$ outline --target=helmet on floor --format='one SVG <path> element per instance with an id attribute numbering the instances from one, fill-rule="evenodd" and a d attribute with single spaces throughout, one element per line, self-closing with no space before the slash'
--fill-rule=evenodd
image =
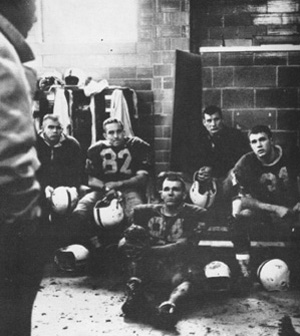
<path id="1" fill-rule="evenodd" d="M 59 249 L 55 252 L 54 261 L 55 263 L 59 268 L 60 269 L 64 271 L 74 271 L 79 269 L 86 265 L 90 255 L 90 253 L 87 248 L 81 245 L 77 244 L 73 244 Z"/>
<path id="2" fill-rule="evenodd" d="M 66 85 L 78 86 L 79 87 L 84 86 L 87 79 L 87 75 L 85 74 L 83 70 L 76 68 L 69 68 L 65 71 L 64 76 L 64 80 Z"/>
<path id="3" fill-rule="evenodd" d="M 259 280 L 263 287 L 268 291 L 284 291 L 289 288 L 290 278 L 290 271 L 288 266 L 283 260 L 279 259 L 271 259 L 273 260 L 268 260 L 264 262 L 258 267 L 257 274 Z"/>
<path id="4" fill-rule="evenodd" d="M 210 290 L 215 291 L 228 291 L 230 288 L 230 284 L 231 272 L 229 267 L 226 263 L 219 261 L 213 261 L 206 265 L 204 269 L 204 273 L 206 278 L 206 282 Z"/>
<path id="5" fill-rule="evenodd" d="M 63 215 L 70 213 L 75 207 L 78 201 L 78 195 L 77 191 L 75 187 L 68 187 L 60 186 L 62 187 L 57 187 L 52 193 L 50 200 L 51 204 L 51 207 L 54 212 L 58 214 Z"/>
<path id="6" fill-rule="evenodd" d="M 93 210 L 94 217 L 95 223 L 103 229 L 109 229 L 117 227 L 123 220 L 125 216 L 122 201 L 122 194 L 119 192 L 114 193 L 114 194 L 107 196 L 100 200 L 96 203 Z"/>
<path id="7" fill-rule="evenodd" d="M 213 204 L 214 203 L 217 192 L 217 186 L 215 181 L 213 179 L 209 188 L 205 188 L 203 191 L 200 185 L 199 181 L 195 180 L 194 181 L 189 192 L 191 201 L 196 205 L 197 205 L 203 208 L 210 208 Z"/>

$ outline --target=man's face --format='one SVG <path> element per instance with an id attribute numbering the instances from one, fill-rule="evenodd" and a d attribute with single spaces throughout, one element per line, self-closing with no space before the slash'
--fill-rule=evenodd
<path id="1" fill-rule="evenodd" d="M 218 112 L 211 115 L 207 114 L 204 114 L 203 120 L 203 124 L 207 130 L 211 135 L 213 135 L 219 132 L 223 127 L 223 120 Z"/>
<path id="2" fill-rule="evenodd" d="M 105 127 L 104 138 L 108 141 L 111 146 L 116 147 L 120 146 L 124 143 L 124 139 L 125 135 L 124 131 L 122 128 L 122 126 L 117 123 L 110 123 L 112 124 L 107 124 Z"/>
<path id="3" fill-rule="evenodd" d="M 54 145 L 58 143 L 60 139 L 62 132 L 62 128 L 59 122 L 50 120 L 48 118 L 43 124 L 43 134 L 46 140 L 52 145 Z"/>
<path id="4" fill-rule="evenodd" d="M 166 179 L 163 183 L 161 193 L 161 198 L 165 205 L 169 206 L 170 207 L 176 207 L 180 205 L 184 200 L 185 196 L 185 192 L 180 181 L 173 181 Z"/>
<path id="5" fill-rule="evenodd" d="M 262 133 L 255 134 L 251 134 L 249 137 L 250 145 L 253 151 L 258 158 L 263 158 L 271 154 L 273 143 L 266 133 L 262 132 Z"/>

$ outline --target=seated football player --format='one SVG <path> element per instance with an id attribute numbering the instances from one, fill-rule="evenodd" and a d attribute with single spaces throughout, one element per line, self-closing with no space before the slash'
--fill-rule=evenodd
<path id="1" fill-rule="evenodd" d="M 130 223 L 132 217 L 133 207 L 146 201 L 145 195 L 148 177 L 151 166 L 151 162 L 150 145 L 138 137 L 125 137 L 124 128 L 122 122 L 117 119 L 110 118 L 105 120 L 103 124 L 104 140 L 100 140 L 91 146 L 88 150 L 87 156 L 86 169 L 88 176 L 88 184 L 92 191 L 79 200 L 68 221 L 70 230 L 70 244 L 76 243 L 83 244 L 87 247 L 99 252 L 106 245 L 119 240 L 118 234 Z M 101 229 L 101 225 L 95 221 L 94 210 L 96 203 L 104 198 L 110 202 L 115 195 L 121 196 L 125 215 L 122 224 L 123 226 L 118 225 L 115 237 L 111 230 L 105 230 Z M 63 257 L 63 253 L 60 253 L 59 259 Z"/>
<path id="2" fill-rule="evenodd" d="M 119 243 L 119 248 L 124 257 L 128 272 L 127 293 L 126 301 L 122 306 L 122 310 L 126 317 L 137 317 L 146 313 L 150 303 L 145 297 L 145 288 L 150 284 L 170 285 L 168 296 L 165 301 L 159 303 L 155 320 L 160 327 L 174 327 L 179 317 L 180 304 L 197 293 L 199 283 L 195 280 L 199 274 L 197 264 L 199 257 L 196 252 L 196 247 L 206 226 L 206 210 L 197 206 L 185 203 L 186 191 L 186 185 L 180 174 L 170 172 L 161 175 L 162 180 L 160 194 L 162 202 L 158 204 L 147 204 L 136 206 L 133 213 L 133 224 L 124 232 L 124 236 Z"/>
<path id="3" fill-rule="evenodd" d="M 258 125 L 249 130 L 248 137 L 252 151 L 244 155 L 236 164 L 228 178 L 237 187 L 237 193 L 233 199 L 233 240 L 236 250 L 236 257 L 240 265 L 245 279 L 251 280 L 250 247 L 249 228 L 256 223 L 261 226 L 262 233 L 267 226 L 271 226 L 273 231 L 285 233 L 291 239 L 299 245 L 299 237 L 296 236 L 299 232 L 299 226 L 300 198 L 298 186 L 298 179 L 300 171 L 300 161 L 299 150 L 295 147 L 288 150 L 284 149 L 280 146 L 275 144 L 273 138 L 271 130 L 266 125 Z"/>

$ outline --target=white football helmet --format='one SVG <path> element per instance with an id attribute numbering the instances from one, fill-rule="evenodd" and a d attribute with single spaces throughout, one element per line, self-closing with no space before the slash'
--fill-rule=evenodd
<path id="1" fill-rule="evenodd" d="M 86 265 L 90 255 L 90 251 L 83 246 L 78 244 L 74 244 L 59 249 L 55 252 L 54 261 L 55 263 L 61 270 L 66 271 L 74 271 L 79 269 Z"/>
<path id="2" fill-rule="evenodd" d="M 289 288 L 290 280 L 290 272 L 287 264 L 283 260 L 279 259 L 271 259 L 273 260 L 268 260 L 262 263 L 259 267 L 257 271 L 257 275 L 260 282 L 267 291 L 284 291 Z"/>
<path id="3" fill-rule="evenodd" d="M 226 263 L 219 261 L 213 261 L 206 265 L 204 269 L 204 273 L 206 278 L 209 289 L 213 291 L 228 291 L 230 288 L 230 283 L 231 273 L 230 269 Z"/>
<path id="4" fill-rule="evenodd" d="M 64 76 L 64 80 L 66 85 L 76 86 L 80 87 L 84 86 L 87 79 L 87 77 L 83 70 L 76 68 L 69 68 L 65 71 Z"/>
<path id="5" fill-rule="evenodd" d="M 124 220 L 125 215 L 122 203 L 122 195 L 119 191 L 114 195 L 109 197 L 105 197 L 101 200 L 96 203 L 93 210 L 94 215 L 94 219 L 97 225 L 104 229 L 109 229 L 114 228 L 120 224 Z"/>
<path id="6" fill-rule="evenodd" d="M 201 192 L 200 189 L 200 185 L 199 181 L 195 180 L 192 185 L 189 192 L 191 200 L 194 204 L 206 209 L 211 207 L 214 203 L 217 192 L 217 187 L 216 183 L 213 179 L 212 181 L 211 188 L 205 190 L 205 191 Z"/>
<path id="7" fill-rule="evenodd" d="M 58 214 L 63 215 L 69 213 L 74 209 L 77 204 L 78 200 L 78 193 L 75 187 L 68 187 L 60 186 L 62 187 L 58 187 L 52 192 L 50 200 L 51 207 L 54 212 Z"/>

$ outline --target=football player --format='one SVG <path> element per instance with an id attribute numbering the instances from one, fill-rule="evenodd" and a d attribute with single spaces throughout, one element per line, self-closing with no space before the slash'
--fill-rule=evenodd
<path id="1" fill-rule="evenodd" d="M 195 269 L 196 247 L 199 241 L 200 237 L 206 226 L 205 222 L 206 210 L 197 206 L 188 204 L 184 202 L 186 195 L 186 186 L 181 176 L 175 173 L 164 174 L 160 195 L 162 200 L 161 204 L 146 204 L 135 207 L 133 215 L 133 224 L 125 231 L 124 236 L 119 243 L 119 247 L 124 256 L 128 266 L 129 278 L 127 285 L 128 292 L 126 300 L 121 309 L 126 316 L 135 317 L 138 313 L 147 314 L 146 309 L 149 303 L 144 294 L 145 287 L 149 282 L 171 285 L 171 292 L 167 300 L 159 304 L 155 318 L 159 325 L 165 327 L 173 327 L 178 319 L 178 307 L 183 300 L 195 294 L 196 285 L 195 278 Z"/>
<path id="2" fill-rule="evenodd" d="M 110 117 L 103 122 L 104 140 L 100 140 L 90 147 L 87 154 L 86 169 L 88 176 L 88 184 L 92 191 L 83 197 L 78 203 L 69 219 L 70 229 L 73 232 L 70 243 L 78 243 L 89 244 L 91 241 L 91 246 L 99 251 L 103 246 L 107 244 L 105 231 L 100 230 L 94 219 L 94 208 L 97 202 L 105 196 L 112 195 L 118 193 L 122 194 L 125 216 L 125 220 L 123 224 L 130 223 L 134 206 L 144 203 L 146 199 L 145 195 L 149 172 L 151 168 L 151 160 L 150 145 L 138 137 L 126 137 L 124 131 L 124 127 L 121 121 Z"/>

